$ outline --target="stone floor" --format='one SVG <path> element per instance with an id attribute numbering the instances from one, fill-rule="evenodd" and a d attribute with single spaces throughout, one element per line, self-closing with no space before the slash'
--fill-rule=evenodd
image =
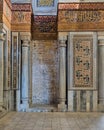
<path id="1" fill-rule="evenodd" d="M 1 119 L 0 120 L 0 130 L 104 130 L 104 113 L 67 113 L 69 112 L 63 113 L 58 112 L 48 113 L 23 113 L 15 112 L 11 112 L 9 113 Z"/>

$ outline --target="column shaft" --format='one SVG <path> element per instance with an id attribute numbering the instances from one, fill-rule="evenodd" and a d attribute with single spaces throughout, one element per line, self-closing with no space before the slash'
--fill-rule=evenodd
<path id="1" fill-rule="evenodd" d="M 59 53 L 60 57 L 59 66 L 60 67 L 59 72 L 59 95 L 60 95 L 59 99 L 59 103 L 58 107 L 60 111 L 65 111 L 66 109 L 65 100 L 66 102 L 66 41 L 60 41 L 60 48 Z"/>
<path id="2" fill-rule="evenodd" d="M 24 111 L 26 111 L 28 108 L 28 95 L 29 81 L 29 48 L 28 41 L 24 41 L 24 42 L 22 46 L 22 102 Z"/>
<path id="3" fill-rule="evenodd" d="M 0 110 L 2 110 L 3 104 L 3 73 L 4 69 L 3 71 L 4 67 L 3 68 L 4 64 L 3 66 L 4 60 L 3 62 L 4 57 L 3 52 L 4 54 L 3 50 L 4 50 L 3 44 L 4 46 L 4 40 L 3 35 L 5 34 L 0 34 Z"/>
<path id="4" fill-rule="evenodd" d="M 98 63 L 99 69 L 99 103 L 103 105 L 104 105 L 104 40 L 100 40 L 102 41 L 99 41 L 99 55 L 98 53 L 99 57 L 98 56 L 99 61 Z"/>

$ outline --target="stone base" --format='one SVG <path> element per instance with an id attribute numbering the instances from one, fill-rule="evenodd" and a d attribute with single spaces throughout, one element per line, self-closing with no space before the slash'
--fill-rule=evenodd
<path id="1" fill-rule="evenodd" d="M 104 104 L 98 104 L 98 111 L 100 112 L 104 112 Z"/>
<path id="2" fill-rule="evenodd" d="M 25 103 L 26 104 L 21 104 L 20 107 L 20 111 L 24 112 L 28 112 L 29 106 L 28 102 L 27 104 Z"/>
<path id="3" fill-rule="evenodd" d="M 66 104 L 64 103 L 60 103 L 62 104 L 58 104 L 58 111 L 61 112 L 65 112 L 66 110 Z"/>
<path id="4" fill-rule="evenodd" d="M 0 111 L 3 111 L 3 107 L 1 105 L 0 107 Z"/>
<path id="5" fill-rule="evenodd" d="M 0 106 L 0 111 L 3 111 L 4 110 L 3 105 L 3 103 L 1 101 Z"/>

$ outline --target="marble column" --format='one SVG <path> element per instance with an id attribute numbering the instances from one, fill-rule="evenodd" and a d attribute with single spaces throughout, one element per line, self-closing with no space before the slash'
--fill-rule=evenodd
<path id="1" fill-rule="evenodd" d="M 4 39 L 5 41 L 4 37 L 4 33 L 0 33 L 0 110 L 3 110 L 3 73 L 4 69 L 3 71 L 4 67 L 3 68 L 4 64 L 3 66 L 4 62 L 3 60 L 4 58 L 3 52 L 4 53 L 3 51 L 4 49 L 3 45 L 4 47 Z"/>
<path id="2" fill-rule="evenodd" d="M 98 62 L 99 76 L 98 74 L 99 78 L 99 89 L 98 87 L 99 91 L 99 104 L 100 104 L 104 105 L 104 38 L 103 40 L 99 40 L 99 44 L 97 45 L 99 45 L 98 50 L 99 48 L 98 53 L 98 58 L 99 62 Z"/>
<path id="3" fill-rule="evenodd" d="M 60 57 L 59 62 L 59 99 L 58 110 L 61 111 L 66 111 L 66 103 L 65 105 L 66 97 L 66 40 L 60 40 L 59 43 L 59 48 L 60 46 L 59 51 L 59 56 L 60 54 L 59 59 Z"/>
<path id="4" fill-rule="evenodd" d="M 30 94 L 28 94 L 29 84 L 29 41 L 28 40 L 24 40 L 22 46 L 22 111 L 27 111 L 29 106 L 29 99 L 28 95 Z"/>

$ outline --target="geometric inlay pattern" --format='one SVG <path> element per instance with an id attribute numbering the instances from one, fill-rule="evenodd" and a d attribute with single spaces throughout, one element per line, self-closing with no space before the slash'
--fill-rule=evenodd
<path id="1" fill-rule="evenodd" d="M 48 32 L 49 34 L 49 32 L 54 33 L 56 33 L 57 29 L 57 17 L 55 16 L 34 16 L 34 24 L 33 22 L 34 26 L 34 30 L 35 32 L 39 32 L 43 33 L 46 32 L 44 33 Z"/>
<path id="2" fill-rule="evenodd" d="M 83 37 L 76 35 L 78 36 L 74 36 L 73 41 L 73 64 L 74 70 L 73 68 L 74 79 L 73 77 L 74 82 L 72 83 L 74 83 L 74 87 L 93 87 L 93 41 L 92 37 L 88 36 L 90 37 Z"/>

